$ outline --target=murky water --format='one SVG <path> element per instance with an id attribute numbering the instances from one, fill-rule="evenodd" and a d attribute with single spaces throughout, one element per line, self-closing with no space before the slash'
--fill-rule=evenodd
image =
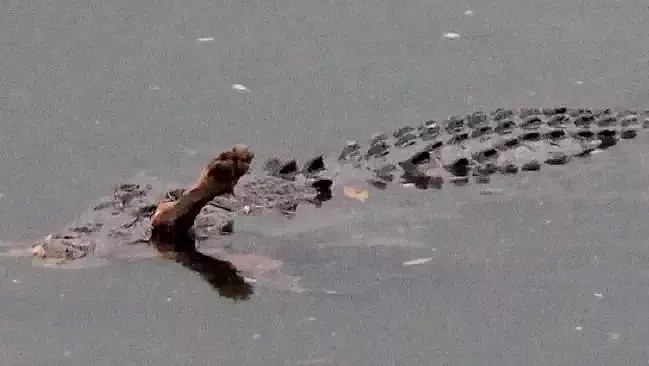
<path id="1" fill-rule="evenodd" d="M 236 142 L 248 143 L 258 155 L 308 156 L 340 147 L 346 138 L 366 139 L 375 131 L 482 108 L 562 104 L 646 108 L 649 40 L 646 36 L 649 14 L 645 2 L 633 0 L 579 3 L 499 0 L 486 3 L 409 1 L 397 3 L 363 0 L 351 2 L 204 2 L 8 1 L 0 3 L 0 237 L 5 247 L 28 242 L 67 224 L 112 186 L 142 172 L 166 182 L 189 182 L 211 155 Z M 287 222 L 269 218 L 237 221 L 235 234 L 203 250 L 219 259 L 229 258 L 247 276 L 259 276 L 249 300 L 235 302 L 219 295 L 200 274 L 154 255 L 147 247 L 136 247 L 78 270 L 35 267 L 31 258 L 0 257 L 0 306 L 4 314 L 0 336 L 0 358 L 10 365 L 140 365 L 217 363 L 221 365 L 430 365 L 646 364 L 647 359 L 645 311 L 647 287 L 645 149 L 639 143 L 607 154 L 584 169 L 542 172 L 494 183 L 494 194 L 487 196 L 474 187 L 451 189 L 447 195 L 409 191 L 384 196 L 372 190 L 367 203 L 349 202 Z M 243 84 L 249 92 L 234 91 L 233 84 Z"/>

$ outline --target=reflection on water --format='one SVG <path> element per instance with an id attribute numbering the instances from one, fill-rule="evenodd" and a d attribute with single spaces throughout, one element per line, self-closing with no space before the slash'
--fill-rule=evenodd
<path id="1" fill-rule="evenodd" d="M 235 300 L 248 300 L 252 294 L 254 290 L 252 285 L 246 282 L 237 269 L 231 262 L 215 258 L 200 252 L 196 250 L 195 241 L 191 238 L 184 238 L 176 243 L 166 243 L 159 241 L 151 241 L 157 250 L 166 258 L 173 260 L 181 264 L 185 267 L 199 274 L 204 279 L 222 296 Z"/>

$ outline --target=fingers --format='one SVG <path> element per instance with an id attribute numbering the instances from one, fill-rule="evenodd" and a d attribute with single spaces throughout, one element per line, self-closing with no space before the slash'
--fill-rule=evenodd
<path id="1" fill-rule="evenodd" d="M 222 161 L 230 160 L 234 162 L 241 163 L 245 163 L 250 164 L 254 157 L 253 153 L 249 151 L 249 149 L 246 145 L 238 144 L 233 146 L 231 150 L 223 152 L 218 155 L 217 160 L 224 160 Z"/>
<path id="2" fill-rule="evenodd" d="M 254 157 L 254 153 L 250 152 L 248 146 L 241 144 L 237 144 L 232 148 L 232 152 L 235 156 L 235 163 L 237 171 L 234 173 L 237 178 L 245 174 L 249 169 L 250 164 Z"/>
<path id="3" fill-rule="evenodd" d="M 236 156 L 239 161 L 243 163 L 250 164 L 254 157 L 254 153 L 250 152 L 248 146 L 242 144 L 238 144 L 233 146 L 232 151 Z"/>
<path id="4" fill-rule="evenodd" d="M 220 153 L 209 165 L 209 175 L 217 179 L 223 179 L 227 178 L 232 179 L 238 179 L 247 172 L 254 157 L 254 155 L 246 145 L 239 144 L 233 146 L 231 150 Z"/>

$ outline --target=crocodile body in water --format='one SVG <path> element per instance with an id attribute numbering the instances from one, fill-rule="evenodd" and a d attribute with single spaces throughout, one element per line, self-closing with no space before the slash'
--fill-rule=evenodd
<path id="1" fill-rule="evenodd" d="M 538 171 L 545 165 L 567 165 L 574 159 L 585 157 L 598 150 L 607 149 L 622 140 L 634 139 L 641 129 L 649 128 L 649 111 L 640 112 L 625 110 L 569 108 L 557 108 L 533 109 L 527 108 L 518 110 L 498 109 L 491 112 L 476 112 L 463 116 L 452 117 L 443 122 L 427 121 L 416 127 L 399 128 L 391 134 L 374 134 L 365 150 L 356 141 L 350 141 L 340 155 L 339 159 L 369 173 L 371 182 L 380 188 L 394 182 L 410 183 L 422 188 L 440 188 L 446 182 L 457 184 L 467 184 L 473 178 L 476 183 L 488 183 L 493 173 L 514 174 L 520 171 Z"/>
<path id="2" fill-rule="evenodd" d="M 493 174 L 513 175 L 520 171 L 537 171 L 546 166 L 568 165 L 596 151 L 614 146 L 621 140 L 630 140 L 649 127 L 649 111 L 641 111 L 558 107 L 541 109 L 523 108 L 518 110 L 502 109 L 451 117 L 444 121 L 427 121 L 417 126 L 403 127 L 389 133 L 378 133 L 369 138 L 365 147 L 355 141 L 350 141 L 335 155 L 314 157 L 301 166 L 294 160 L 269 159 L 264 163 L 264 174 L 247 174 L 240 179 L 231 193 L 218 195 L 203 207 L 193 223 L 192 240 L 199 242 L 231 233 L 235 217 L 245 215 L 259 215 L 269 211 L 277 211 L 288 216 L 294 215 L 299 205 L 326 205 L 332 194 L 332 185 L 340 180 L 344 182 L 346 172 L 352 171 L 374 187 L 385 188 L 392 184 L 408 184 L 424 189 L 443 189 L 444 184 L 488 184 Z M 102 256 L 125 247 L 149 243 L 151 236 L 151 218 L 160 203 L 176 201 L 185 191 L 183 187 L 170 188 L 152 180 L 117 185 L 112 195 L 103 198 L 67 227 L 46 237 L 33 246 L 33 254 L 45 260 L 66 263 L 90 256 Z"/>

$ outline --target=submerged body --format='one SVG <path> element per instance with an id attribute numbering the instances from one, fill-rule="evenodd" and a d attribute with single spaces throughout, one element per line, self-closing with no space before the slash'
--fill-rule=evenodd
<path id="1" fill-rule="evenodd" d="M 231 192 L 207 199 L 193 222 L 192 238 L 197 244 L 232 232 L 234 218 L 243 215 L 258 215 L 274 210 L 288 216 L 296 214 L 299 204 L 326 205 L 331 196 L 333 182 L 348 181 L 346 174 L 351 171 L 370 185 L 381 189 L 393 184 L 409 184 L 424 189 L 442 189 L 445 182 L 457 185 L 488 184 L 492 174 L 512 175 L 520 171 L 537 171 L 546 166 L 577 164 L 579 160 L 600 149 L 610 148 L 622 140 L 632 140 L 641 130 L 649 128 L 649 111 L 570 108 L 559 108 L 507 110 L 499 109 L 489 112 L 475 112 L 462 116 L 452 117 L 443 122 L 427 121 L 416 127 L 402 127 L 390 133 L 381 133 L 371 136 L 365 149 L 356 141 L 349 141 L 338 154 L 327 157 L 320 156 L 309 159 L 301 169 L 295 160 L 270 159 L 265 162 L 263 174 L 249 174 L 242 177 Z M 109 257 L 127 247 L 150 244 L 152 217 L 161 207 L 174 205 L 185 192 L 183 187 L 168 188 L 152 180 L 117 185 L 113 194 L 93 205 L 80 217 L 61 231 L 51 234 L 32 248 L 34 254 L 44 260 L 61 264 L 92 256 Z"/>
<path id="2" fill-rule="evenodd" d="M 649 111 L 638 112 L 626 110 L 570 108 L 561 107 L 540 109 L 523 108 L 517 111 L 501 109 L 490 112 L 476 112 L 463 116 L 452 117 L 442 123 L 427 121 L 416 127 L 402 127 L 391 134 L 374 134 L 367 149 L 362 149 L 356 141 L 350 141 L 339 157 L 340 162 L 351 164 L 370 173 L 370 181 L 380 188 L 395 181 L 414 184 L 421 188 L 441 188 L 444 182 L 467 185 L 472 177 L 476 183 L 488 183 L 490 175 L 497 173 L 514 174 L 520 171 L 538 171 L 545 165 L 567 165 L 598 150 L 606 149 L 617 144 L 621 140 L 629 140 L 635 138 L 640 130 L 649 127 Z"/>

